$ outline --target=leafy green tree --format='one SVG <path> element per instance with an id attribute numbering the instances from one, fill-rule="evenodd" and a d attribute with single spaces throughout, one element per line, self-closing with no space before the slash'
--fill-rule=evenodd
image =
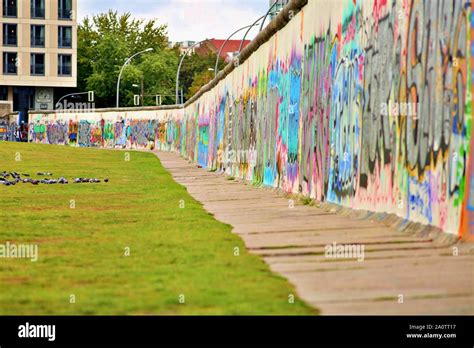
<path id="1" fill-rule="evenodd" d="M 153 47 L 155 56 L 165 56 L 154 60 L 169 60 L 169 55 L 174 55 L 173 51 L 168 50 L 167 46 L 166 25 L 158 26 L 155 20 L 144 21 L 132 18 L 130 12 L 120 15 L 115 11 L 110 10 L 108 13 L 100 14 L 91 18 L 86 17 L 79 26 L 78 31 L 79 44 L 78 51 L 78 86 L 81 91 L 94 90 L 97 98 L 96 103 L 98 107 L 115 106 L 116 90 L 116 84 L 120 70 L 126 59 L 135 53 Z M 121 90 L 121 97 L 127 96 L 127 105 L 133 105 L 133 96 L 129 101 L 128 95 L 135 93 L 126 84 Z M 149 55 L 137 57 L 125 70 L 130 70 L 132 66 L 138 66 L 147 59 L 149 59 Z M 164 72 L 156 71 L 155 75 L 168 73 L 169 68 Z M 167 75 L 167 80 L 173 79 L 172 75 Z"/>
<path id="2" fill-rule="evenodd" d="M 104 106 L 111 106 L 115 105 L 116 87 L 119 72 L 128 55 L 128 49 L 126 43 L 115 36 L 106 33 L 100 40 L 96 47 L 98 53 L 92 65 L 94 71 L 86 80 L 88 90 L 94 90 L 97 98 L 102 104 Z"/>
<path id="3" fill-rule="evenodd" d="M 94 48 L 99 40 L 99 34 L 93 29 L 93 25 L 90 19 L 86 17 L 81 24 L 78 29 L 77 36 L 78 34 L 78 91 L 87 91 L 87 79 L 93 72 L 93 63 L 95 56 L 95 52 Z"/>
<path id="4" fill-rule="evenodd" d="M 193 95 L 197 93 L 200 89 L 214 78 L 214 74 L 213 71 L 201 71 L 203 72 L 199 72 L 194 75 L 193 82 L 188 91 L 188 93 L 186 96 L 187 99 L 191 98 Z"/>
<path id="5" fill-rule="evenodd" d="M 178 47 L 168 48 L 167 25 L 160 25 L 154 20 L 147 21 L 133 18 L 130 13 L 120 14 L 110 9 L 108 12 L 85 18 L 78 28 L 78 90 L 82 92 L 90 90 L 95 91 L 97 107 L 108 107 L 115 106 L 116 100 L 116 84 L 120 70 L 128 57 L 147 48 L 154 48 L 153 52 L 138 56 L 126 68 L 122 77 L 120 91 L 121 106 L 134 106 L 134 95 L 145 95 L 142 101 L 142 105 L 156 105 L 154 95 L 162 95 L 162 104 L 175 104 L 175 94 L 176 72 L 180 58 L 180 51 Z M 205 57 L 193 54 L 185 58 L 180 75 L 180 87 L 184 89 L 186 99 L 190 98 L 195 92 L 212 79 L 214 73 L 208 69 L 214 69 L 216 56 L 212 53 Z M 219 70 L 226 66 L 221 58 L 219 64 Z"/>
<path id="6" fill-rule="evenodd" d="M 213 70 L 215 66 L 216 58 L 216 54 L 209 54 L 206 56 L 202 56 L 194 53 L 183 60 L 183 64 L 180 75 L 180 84 L 183 88 L 186 99 L 189 99 L 194 93 L 190 91 L 193 85 L 193 91 L 198 90 L 210 80 L 203 84 L 202 83 L 207 79 L 203 79 L 203 76 L 210 76 L 214 77 L 214 73 Z M 218 71 L 224 68 L 226 64 L 222 59 L 219 58 Z M 199 81 L 194 82 L 197 77 Z M 212 71 L 208 70 L 212 68 Z"/>
<path id="7" fill-rule="evenodd" d="M 123 75 L 122 84 L 126 92 L 123 100 L 125 105 L 133 105 L 133 95 L 142 95 L 142 83 L 145 96 L 141 105 L 150 106 L 156 105 L 155 95 L 161 95 L 163 104 L 175 104 L 175 76 L 178 63 L 178 57 L 175 51 L 168 50 L 164 50 L 159 52 L 150 54 L 138 64 L 126 68 Z M 140 87 L 132 87 L 137 84 Z"/>

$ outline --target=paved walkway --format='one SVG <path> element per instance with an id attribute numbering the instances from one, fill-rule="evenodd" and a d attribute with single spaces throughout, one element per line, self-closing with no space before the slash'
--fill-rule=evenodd
<path id="1" fill-rule="evenodd" d="M 295 207 L 290 208 L 289 199 L 273 190 L 258 188 L 240 182 L 227 180 L 225 176 L 199 168 L 173 153 L 157 152 L 164 167 L 170 171 L 177 182 L 185 186 L 193 197 L 203 203 L 206 210 L 214 214 L 215 218 L 234 227 L 233 232 L 241 236 L 250 251 L 261 256 L 270 266 L 272 270 L 288 279 L 295 287 L 299 296 L 309 304 L 320 309 L 323 314 L 474 314 L 474 248 L 472 244 L 456 244 L 460 254 L 453 257 L 453 243 L 448 236 L 428 231 L 424 226 L 411 226 L 402 230 L 398 228 L 399 220 L 394 217 L 378 219 L 379 215 L 372 215 L 368 219 L 367 212 L 351 211 L 330 205 L 311 206 L 295 203 Z M 353 259 L 332 259 L 325 256 L 325 246 L 334 242 L 339 245 L 357 243 L 363 244 L 365 249 L 364 262 Z M 403 295 L 403 303 L 399 303 L 400 295 Z"/>

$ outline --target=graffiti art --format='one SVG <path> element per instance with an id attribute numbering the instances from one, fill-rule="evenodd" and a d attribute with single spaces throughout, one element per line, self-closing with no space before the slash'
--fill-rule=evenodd
<path id="1" fill-rule="evenodd" d="M 47 114 L 29 128 L 32 141 L 86 146 L 174 149 L 201 166 L 225 172 L 243 179 L 357 209 L 393 213 L 405 219 L 435 226 L 445 231 L 467 237 L 474 235 L 474 174 L 471 151 L 473 140 L 472 116 L 474 32 L 473 4 L 465 0 L 412 0 L 334 1 L 330 19 L 317 16 L 320 0 L 309 2 L 290 22 L 213 88 L 184 109 L 158 110 L 155 116 L 135 118 L 107 113 L 70 125 L 71 115 L 54 115 L 54 124 L 48 123 L 52 118 Z M 106 118 L 105 124 L 101 124 L 101 116 Z"/>

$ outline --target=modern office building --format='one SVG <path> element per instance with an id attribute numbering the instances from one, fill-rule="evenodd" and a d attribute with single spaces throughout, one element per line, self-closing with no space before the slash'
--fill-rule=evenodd
<path id="1" fill-rule="evenodd" d="M 77 0 L 0 0 L 2 2 L 0 20 L 0 102 L 4 106 L 10 104 L 13 111 L 20 111 L 25 117 L 29 110 L 54 109 L 55 91 L 60 89 L 77 87 Z"/>

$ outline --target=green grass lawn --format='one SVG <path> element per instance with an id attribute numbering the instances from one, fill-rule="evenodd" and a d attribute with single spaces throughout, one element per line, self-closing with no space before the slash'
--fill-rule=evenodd
<path id="1" fill-rule="evenodd" d="M 0 171 L 15 171 L 23 173 L 52 172 L 55 178 L 63 176 L 70 180 L 75 177 L 87 177 L 110 178 L 110 183 L 90 184 L 44 185 L 19 184 L 9 187 L 0 185 L 0 244 L 37 244 L 39 248 L 39 260 L 0 258 L 0 315 L 152 315 L 195 314 L 210 315 L 279 314 L 298 315 L 317 314 L 300 300 L 289 303 L 288 296 L 296 292 L 284 278 L 271 273 L 267 265 L 258 257 L 247 253 L 241 238 L 231 233 L 231 227 L 216 220 L 202 208 L 200 203 L 191 198 L 184 187 L 174 182 L 171 176 L 161 165 L 157 157 L 150 153 L 130 152 L 130 161 L 125 161 L 125 152 L 93 149 L 80 149 L 67 147 L 0 142 Z M 240 256 L 234 256 L 234 247 L 240 247 Z M 70 207 L 71 199 L 75 201 L 75 210 Z M 184 200 L 185 208 L 180 209 L 180 200 Z M 130 256 L 125 256 L 126 248 L 130 248 Z M 182 293 L 185 303 L 178 302 Z M 16 155 L 20 155 L 21 161 L 15 161 Z M 76 302 L 70 303 L 72 293 Z"/>

